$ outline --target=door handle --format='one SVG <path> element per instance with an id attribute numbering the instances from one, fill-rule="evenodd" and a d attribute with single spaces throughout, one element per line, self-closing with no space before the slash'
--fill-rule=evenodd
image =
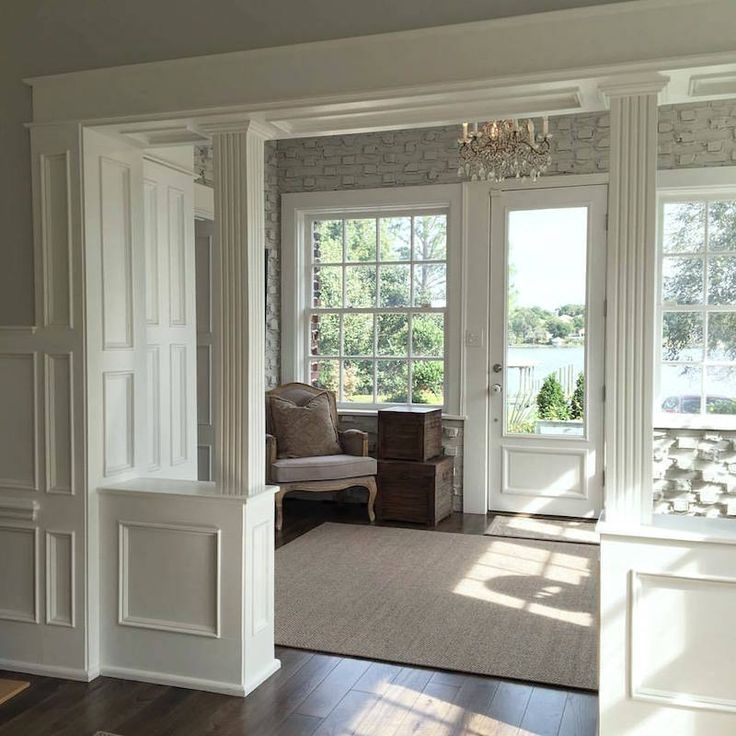
<path id="1" fill-rule="evenodd" d="M 501 384 L 497 383 L 491 385 L 491 392 L 495 394 L 499 394 L 502 393 L 502 388 Z"/>

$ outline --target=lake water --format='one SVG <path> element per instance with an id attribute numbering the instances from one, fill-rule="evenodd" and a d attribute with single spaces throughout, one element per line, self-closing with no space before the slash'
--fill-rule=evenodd
<path id="1" fill-rule="evenodd" d="M 571 365 L 573 382 L 579 372 L 583 372 L 585 352 L 583 346 L 558 347 L 532 345 L 534 346 L 515 346 L 508 349 L 507 363 L 508 367 L 506 391 L 508 395 L 513 395 L 519 391 L 521 370 L 512 367 L 516 365 L 533 365 L 534 380 L 540 383 L 546 376 Z"/>

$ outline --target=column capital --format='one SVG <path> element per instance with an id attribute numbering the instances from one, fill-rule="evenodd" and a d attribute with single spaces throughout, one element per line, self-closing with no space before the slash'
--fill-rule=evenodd
<path id="1" fill-rule="evenodd" d="M 265 122 L 257 120 L 242 118 L 244 119 L 237 119 L 198 121 L 196 125 L 197 130 L 210 137 L 220 134 L 233 133 L 248 133 L 258 137 L 264 140 L 269 140 L 275 138 L 277 134 L 275 127 Z"/>
<path id="2" fill-rule="evenodd" d="M 644 75 L 624 76 L 608 79 L 601 82 L 598 87 L 599 94 L 608 108 L 612 99 L 616 98 L 646 95 L 660 95 L 666 88 L 670 80 L 667 76 L 657 73 Z"/>

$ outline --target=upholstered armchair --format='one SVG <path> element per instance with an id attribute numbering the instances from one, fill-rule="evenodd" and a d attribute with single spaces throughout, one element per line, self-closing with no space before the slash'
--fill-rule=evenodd
<path id="1" fill-rule="evenodd" d="M 276 529 L 281 530 L 283 523 L 283 498 L 288 493 L 295 490 L 311 492 L 342 491 L 359 485 L 368 490 L 368 515 L 371 522 L 375 521 L 374 504 L 377 493 L 376 476 L 377 469 L 376 460 L 368 456 L 368 435 L 357 429 L 339 431 L 335 397 L 333 393 L 301 383 L 287 383 L 266 393 L 266 481 L 280 487 L 276 495 Z M 325 448 L 325 454 L 312 454 L 313 448 Z"/>

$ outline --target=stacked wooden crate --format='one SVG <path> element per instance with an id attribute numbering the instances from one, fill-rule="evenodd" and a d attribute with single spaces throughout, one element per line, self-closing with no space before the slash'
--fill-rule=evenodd
<path id="1" fill-rule="evenodd" d="M 413 522 L 434 526 L 452 512 L 452 492 L 453 458 L 442 455 L 442 410 L 425 407 L 398 407 L 378 412 L 378 487 L 377 512 L 380 519 Z"/>

